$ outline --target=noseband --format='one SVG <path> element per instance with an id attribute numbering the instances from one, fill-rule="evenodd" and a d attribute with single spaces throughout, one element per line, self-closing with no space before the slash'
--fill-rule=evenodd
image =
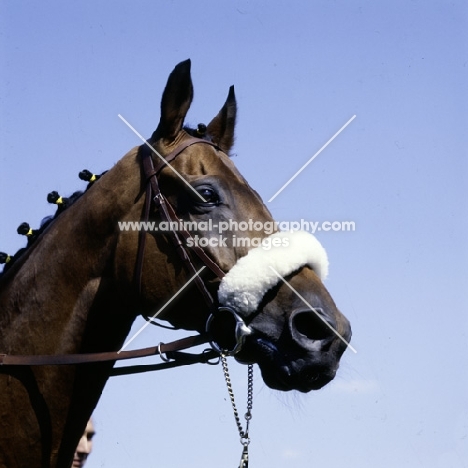
<path id="1" fill-rule="evenodd" d="M 206 333 L 211 334 L 212 326 L 219 318 L 231 315 L 230 319 L 234 321 L 234 340 L 228 345 L 222 346 L 211 337 L 210 342 L 213 349 L 221 354 L 233 355 L 239 352 L 247 336 L 253 332 L 232 307 L 220 307 L 216 308 L 214 299 L 203 281 L 200 277 L 188 251 L 185 245 L 190 245 L 193 252 L 201 261 L 209 269 L 221 280 L 224 278 L 225 274 L 215 262 L 209 258 L 202 248 L 197 245 L 192 236 L 187 230 L 183 229 L 177 231 L 172 227 L 179 226 L 179 219 L 172 206 L 160 189 L 159 185 L 158 176 L 161 170 L 180 155 L 185 149 L 196 144 L 205 144 L 213 147 L 218 151 L 222 151 L 215 143 L 203 139 L 192 137 L 178 146 L 154 167 L 152 152 L 149 148 L 154 151 L 149 145 L 140 147 L 143 171 L 146 183 L 144 214 L 142 221 L 148 222 L 151 212 L 158 212 L 162 221 L 166 221 L 171 228 L 169 236 L 187 272 L 193 276 L 196 285 L 211 312 L 206 325 Z M 138 293 L 141 293 L 141 283 L 144 253 L 146 240 L 146 232 L 142 229 L 139 234 L 139 240 L 134 278 L 134 283 Z"/>

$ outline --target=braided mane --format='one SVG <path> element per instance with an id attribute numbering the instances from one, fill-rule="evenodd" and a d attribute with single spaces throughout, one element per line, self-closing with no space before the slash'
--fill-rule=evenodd
<path id="1" fill-rule="evenodd" d="M 75 203 L 105 172 L 99 175 L 96 175 L 85 169 L 79 173 L 79 178 L 88 182 L 87 189 L 73 192 L 69 197 L 62 197 L 55 191 L 50 192 L 47 196 L 47 202 L 57 205 L 57 209 L 54 215 L 43 218 L 38 229 L 32 229 L 28 223 L 24 222 L 17 228 L 17 233 L 27 237 L 27 243 L 26 247 L 20 248 L 15 254 L 11 256 L 4 252 L 0 252 L 0 264 L 4 264 L 3 270 L 0 274 L 0 277 L 7 272 L 16 261 L 31 247 L 46 228 L 64 211 Z"/>

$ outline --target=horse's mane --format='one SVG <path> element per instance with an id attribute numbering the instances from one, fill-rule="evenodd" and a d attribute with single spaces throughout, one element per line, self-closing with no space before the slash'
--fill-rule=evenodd
<path id="1" fill-rule="evenodd" d="M 62 212 L 74 204 L 105 172 L 99 175 L 96 175 L 85 169 L 79 173 L 79 178 L 88 182 L 86 189 L 72 193 L 69 197 L 62 197 L 55 191 L 50 192 L 46 198 L 49 203 L 57 205 L 56 214 L 43 218 L 38 229 L 31 229 L 28 223 L 23 223 L 18 227 L 17 232 L 27 237 L 27 243 L 26 247 L 20 248 L 13 256 L 0 251 L 0 264 L 4 264 L 3 270 L 0 274 L 0 280 L 7 271 L 21 258 L 25 258 L 24 254 L 30 251 L 31 246 L 35 244 L 36 239 L 59 217 Z M 207 133 L 207 126 L 201 122 L 196 128 L 192 128 L 185 125 L 183 129 L 191 136 L 211 141 L 210 137 Z"/>
<path id="2" fill-rule="evenodd" d="M 55 191 L 50 192 L 46 198 L 49 203 L 57 205 L 57 209 L 54 215 L 43 218 L 38 229 L 31 229 L 28 223 L 22 223 L 17 230 L 18 233 L 27 237 L 27 243 L 26 247 L 20 248 L 15 254 L 11 256 L 4 252 L 0 252 L 0 263 L 4 263 L 3 271 L 0 274 L 0 280 L 19 259 L 25 257 L 24 254 L 30 251 L 30 249 L 35 243 L 37 239 L 60 215 L 64 211 L 74 204 L 105 172 L 99 175 L 93 174 L 89 171 L 85 169 L 79 173 L 79 178 L 88 182 L 87 189 L 73 192 L 69 197 L 62 197 Z"/>

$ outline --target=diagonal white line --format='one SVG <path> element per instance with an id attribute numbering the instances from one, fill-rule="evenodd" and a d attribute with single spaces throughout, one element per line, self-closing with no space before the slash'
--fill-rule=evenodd
<path id="1" fill-rule="evenodd" d="M 268 266 L 288 287 L 308 306 L 327 327 L 331 329 L 336 336 L 342 341 L 355 353 L 357 353 L 356 349 L 347 341 L 318 313 L 316 309 L 307 302 L 304 297 L 283 278 L 272 266 Z"/>
<path id="2" fill-rule="evenodd" d="M 192 278 L 189 279 L 179 291 L 175 294 L 155 313 L 148 322 L 143 325 L 132 337 L 129 341 L 126 342 L 123 346 L 118 352 L 119 353 L 125 349 L 150 323 L 151 319 L 155 319 L 178 295 L 198 276 L 205 267 L 206 266 L 202 266 L 195 274 Z"/>
<path id="3" fill-rule="evenodd" d="M 202 201 L 206 203 L 206 201 L 201 195 L 201 194 L 196 191 L 172 165 L 168 164 L 162 155 L 151 145 L 148 142 L 121 114 L 120 113 L 118 116 L 137 136 L 157 155 L 176 175 L 196 194 Z"/>
<path id="4" fill-rule="evenodd" d="M 295 173 L 276 193 L 267 201 L 269 202 L 273 201 L 300 173 L 328 146 L 357 116 L 354 114 L 348 121 L 345 125 L 343 125 L 316 153 Z"/>

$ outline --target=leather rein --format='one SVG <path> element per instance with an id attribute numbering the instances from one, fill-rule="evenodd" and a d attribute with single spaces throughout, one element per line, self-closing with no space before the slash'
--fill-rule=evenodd
<path id="1" fill-rule="evenodd" d="M 220 357 L 220 348 L 215 343 L 211 342 L 213 349 L 207 349 L 199 354 L 183 353 L 182 350 L 210 342 L 213 338 L 206 332 L 198 335 L 191 336 L 168 343 L 161 343 L 157 346 L 127 351 L 57 355 L 16 355 L 0 354 L 0 369 L 4 366 L 70 365 L 109 362 L 160 355 L 164 362 L 156 365 L 133 366 L 113 368 L 111 375 L 121 375 L 155 370 L 200 362 L 211 364 L 218 364 L 212 360 Z M 149 144 L 140 147 L 140 152 L 146 187 L 142 222 L 148 222 L 152 210 L 158 212 L 163 221 L 169 221 L 168 226 L 179 226 L 179 219 L 172 206 L 161 192 L 157 176 L 164 166 L 171 162 L 187 148 L 195 144 L 206 144 L 220 150 L 216 144 L 208 140 L 192 137 L 183 142 L 155 166 Z M 171 227 L 170 237 L 188 273 L 193 275 L 195 283 L 211 312 L 214 308 L 215 302 L 202 279 L 201 279 L 183 242 L 193 238 L 189 232 L 183 229 L 177 231 Z M 146 237 L 145 229 L 139 231 L 139 241 L 134 278 L 134 285 L 138 293 L 141 293 L 141 284 Z M 207 267 L 221 280 L 225 274 L 207 255 L 195 242 L 190 242 L 191 249 L 203 263 Z M 236 319 L 242 321 L 234 311 L 230 311 Z M 236 340 L 242 340 L 237 335 L 237 326 L 236 331 Z"/>

